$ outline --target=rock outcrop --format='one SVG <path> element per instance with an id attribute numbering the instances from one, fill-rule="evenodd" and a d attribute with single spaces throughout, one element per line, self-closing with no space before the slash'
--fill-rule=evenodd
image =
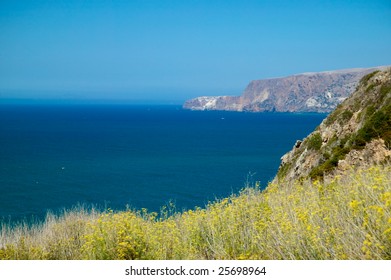
<path id="1" fill-rule="evenodd" d="M 320 112 L 318 113 L 330 112 L 353 92 L 361 78 L 365 75 L 378 69 L 386 69 L 386 67 L 374 67 L 376 68 L 353 69 L 313 73 L 306 73 L 280 78 L 257 80 L 250 82 L 241 96 L 207 96 L 199 97 L 186 101 L 183 106 L 185 109 L 196 110 L 216 110 L 239 111 L 264 112 Z"/>
<path id="2" fill-rule="evenodd" d="M 363 77 L 359 83 L 355 92 L 335 109 L 319 126 L 316 130 L 303 140 L 297 141 L 292 150 L 283 156 L 276 180 L 286 179 L 291 180 L 305 177 L 318 178 L 325 178 L 330 174 L 344 171 L 355 166 L 368 166 L 385 162 L 391 160 L 391 68 L 384 71 L 376 71 Z"/>

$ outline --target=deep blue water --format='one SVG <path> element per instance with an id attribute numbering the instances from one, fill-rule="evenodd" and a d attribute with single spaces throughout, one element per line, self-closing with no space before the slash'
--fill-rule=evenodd
<path id="1" fill-rule="evenodd" d="M 196 112 L 183 110 L 178 106 L 93 105 L 0 105 L 0 220 L 15 221 L 22 219 L 43 218 L 47 210 L 56 211 L 63 208 L 69 208 L 79 203 L 91 204 L 114 209 L 123 209 L 128 205 L 132 208 L 146 208 L 151 211 L 157 211 L 171 200 L 176 204 L 178 210 L 189 209 L 199 206 L 203 207 L 208 201 L 227 196 L 243 188 L 248 177 L 253 181 L 260 181 L 263 186 L 274 177 L 279 165 L 281 156 L 291 148 L 297 139 L 302 139 L 318 125 L 325 116 L 321 114 L 248 113 L 228 112 Z"/>

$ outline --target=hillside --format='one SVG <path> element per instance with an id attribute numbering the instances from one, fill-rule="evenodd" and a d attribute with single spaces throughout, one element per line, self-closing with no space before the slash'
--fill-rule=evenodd
<path id="1" fill-rule="evenodd" d="M 303 177 L 322 178 L 334 171 L 338 173 L 348 169 L 353 166 L 369 166 L 375 163 L 383 163 L 391 159 L 391 70 L 382 71 L 376 71 L 362 78 L 355 92 L 341 104 L 322 122 L 318 128 L 302 141 L 297 141 L 292 150 L 283 156 L 277 177 L 292 180 Z"/>
<path id="2" fill-rule="evenodd" d="M 385 67 L 378 67 L 374 68 L 354 69 L 313 73 L 306 73 L 285 77 L 251 81 L 244 91 L 241 96 L 207 96 L 199 97 L 186 101 L 183 106 L 185 109 L 196 110 L 217 110 L 240 111 L 263 112 L 330 112 L 353 92 L 361 78 L 365 75 L 378 69 L 385 69 Z"/>

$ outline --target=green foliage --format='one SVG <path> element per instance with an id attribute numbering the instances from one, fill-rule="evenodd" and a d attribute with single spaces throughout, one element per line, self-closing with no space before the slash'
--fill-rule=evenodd
<path id="1" fill-rule="evenodd" d="M 308 149 L 314 150 L 316 151 L 320 150 L 320 149 L 322 145 L 322 139 L 320 133 L 317 132 L 313 134 L 312 135 L 308 140 Z"/>
<path id="2" fill-rule="evenodd" d="M 359 99 L 355 99 L 353 104 L 352 109 L 355 113 L 356 112 L 361 108 L 361 100 Z"/>
<path id="3" fill-rule="evenodd" d="M 367 85 L 370 79 L 378 73 L 381 71 L 378 70 L 376 71 L 375 71 L 364 76 L 360 81 L 361 84 L 365 86 Z"/>
<path id="4" fill-rule="evenodd" d="M 341 117 L 339 119 L 339 123 L 342 125 L 349 121 L 352 118 L 353 114 L 350 110 L 345 110 L 341 115 Z"/>
<path id="5" fill-rule="evenodd" d="M 326 161 L 329 159 L 330 159 L 331 155 L 329 154 L 331 153 L 325 152 L 322 154 L 322 158 L 325 162 Z"/>
<path id="6" fill-rule="evenodd" d="M 353 112 L 349 111 L 351 110 L 345 109 L 345 110 L 339 105 L 327 118 L 325 122 L 326 125 L 330 125 L 336 121 L 337 121 L 342 125 L 346 122 L 350 120 L 353 115 Z"/>
<path id="7" fill-rule="evenodd" d="M 391 145 L 391 104 L 388 105 L 375 112 L 369 117 L 365 120 L 363 127 L 353 136 L 352 140 L 353 144 L 353 148 L 358 149 L 362 149 L 366 144 L 368 142 L 375 138 L 381 138 L 385 141 L 386 145 Z"/>
<path id="8" fill-rule="evenodd" d="M 339 104 L 334 111 L 329 114 L 325 121 L 325 125 L 329 126 L 330 125 L 335 122 L 341 113 L 342 113 L 343 109 L 341 104 Z"/>
<path id="9" fill-rule="evenodd" d="M 391 82 L 390 82 L 383 84 L 380 88 L 379 92 L 380 96 L 380 99 L 383 100 L 387 95 L 391 93 Z"/>
<path id="10" fill-rule="evenodd" d="M 311 178 L 315 180 L 322 180 L 325 174 L 326 174 L 332 171 L 335 167 L 334 158 L 333 159 L 329 159 L 327 160 L 323 163 L 315 167 L 310 171 L 309 176 Z"/>
<path id="11" fill-rule="evenodd" d="M 373 105 L 369 105 L 366 109 L 366 117 L 368 118 L 373 115 L 376 110 L 375 106 Z"/>
<path id="12" fill-rule="evenodd" d="M 339 139 L 339 144 L 334 146 L 331 150 L 331 152 L 324 152 L 322 157 L 323 161 L 318 164 L 319 165 L 315 167 L 309 172 L 309 177 L 313 179 L 323 179 L 324 175 L 330 173 L 338 165 L 338 161 L 344 159 L 351 149 L 351 147 L 347 144 L 349 140 L 349 137 L 346 137 L 340 140 Z M 333 137 L 333 139 L 329 142 L 335 143 L 338 139 Z"/>
<path id="13" fill-rule="evenodd" d="M 372 91 L 375 87 L 376 85 L 374 83 L 370 83 L 372 84 L 369 84 L 365 90 L 366 93 L 368 93 Z"/>
<path id="14" fill-rule="evenodd" d="M 282 179 L 286 177 L 287 173 L 291 168 L 292 167 L 292 163 L 287 163 L 283 165 L 282 165 L 278 171 L 277 176 L 280 179 Z"/>

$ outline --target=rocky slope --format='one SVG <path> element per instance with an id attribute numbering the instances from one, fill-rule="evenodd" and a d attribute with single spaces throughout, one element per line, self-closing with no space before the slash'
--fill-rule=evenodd
<path id="1" fill-rule="evenodd" d="M 305 73 L 286 77 L 251 81 L 241 96 L 207 96 L 199 97 L 186 101 L 183 106 L 185 109 L 196 110 L 217 110 L 240 111 L 263 112 L 331 112 L 340 103 L 350 95 L 356 87 L 360 79 L 365 75 L 377 69 L 384 69 L 387 67 L 374 67 L 376 68 L 354 69 L 313 73 Z"/>
<path id="2" fill-rule="evenodd" d="M 361 79 L 355 92 L 335 109 L 319 126 L 316 130 L 303 140 L 298 140 L 291 151 L 284 155 L 281 159 L 281 164 L 275 180 L 285 179 L 289 180 L 307 177 L 316 178 L 324 178 L 333 173 L 338 173 L 355 166 L 368 166 L 391 160 L 391 68 L 384 71 L 376 71 L 365 76 Z"/>

